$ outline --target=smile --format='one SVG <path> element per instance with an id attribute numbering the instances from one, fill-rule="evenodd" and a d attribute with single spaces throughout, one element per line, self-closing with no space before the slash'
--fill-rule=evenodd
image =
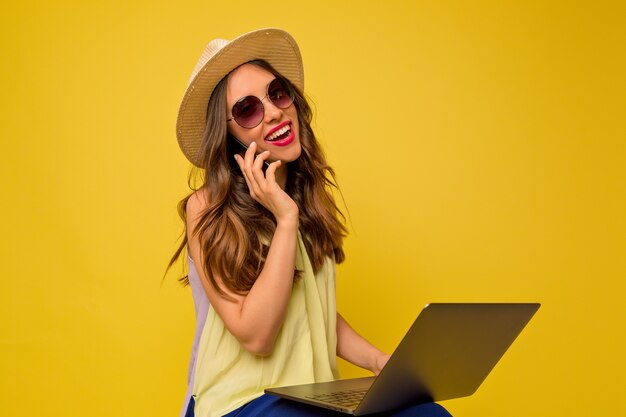
<path id="1" fill-rule="evenodd" d="M 286 146 L 292 142 L 294 138 L 294 134 L 291 127 L 291 122 L 286 121 L 275 128 L 271 130 L 264 140 L 269 143 L 276 146 Z"/>

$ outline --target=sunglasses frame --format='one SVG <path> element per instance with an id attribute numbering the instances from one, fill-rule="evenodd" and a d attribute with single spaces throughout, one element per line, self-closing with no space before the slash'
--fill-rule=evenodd
<path id="1" fill-rule="evenodd" d="M 226 119 L 227 123 L 234 120 L 241 128 L 252 129 L 258 126 L 263 120 L 265 116 L 265 106 L 262 100 L 268 99 L 276 107 L 284 110 L 290 107 L 294 103 L 295 97 L 293 89 L 287 80 L 283 78 L 277 77 L 268 83 L 266 91 L 266 95 L 262 98 L 252 95 L 245 96 L 237 101 L 231 108 L 231 117 Z M 233 115 L 236 106 L 241 103 L 250 99 L 255 99 L 254 103 L 258 106 L 260 102 L 261 116 L 254 126 L 245 126 Z M 279 83 L 284 91 L 290 99 L 289 103 L 284 106 L 280 106 L 275 103 L 270 96 L 270 88 L 275 82 Z"/>

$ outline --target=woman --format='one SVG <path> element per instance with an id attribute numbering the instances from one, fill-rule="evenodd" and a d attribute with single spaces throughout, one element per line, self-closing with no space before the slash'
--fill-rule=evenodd
<path id="1" fill-rule="evenodd" d="M 194 70 L 180 108 L 177 125 L 177 137 L 182 150 L 191 162 L 205 171 L 203 185 L 182 201 L 178 209 L 186 224 L 186 236 L 172 263 L 187 249 L 190 273 L 181 280 L 191 285 L 196 307 L 197 325 L 189 375 L 189 389 L 182 415 L 209 416 L 337 415 L 332 412 L 263 395 L 265 387 L 325 381 L 337 378 L 336 355 L 378 374 L 389 357 L 357 334 L 335 310 L 335 264 L 344 261 L 342 242 L 346 230 L 329 189 L 335 186 L 333 171 L 327 164 L 310 126 L 311 110 L 303 95 L 303 69 L 299 49 L 291 36 L 282 30 L 264 29 L 243 35 L 230 42 L 218 39 L 209 43 Z M 441 407 L 431 404 L 403 410 L 401 415 L 448 415 Z"/>

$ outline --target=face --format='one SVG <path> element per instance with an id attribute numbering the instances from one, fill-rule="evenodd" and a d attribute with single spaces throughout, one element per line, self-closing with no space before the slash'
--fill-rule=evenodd
<path id="1" fill-rule="evenodd" d="M 270 151 L 269 162 L 278 160 L 289 162 L 296 160 L 300 156 L 301 150 L 297 110 L 293 103 L 284 109 L 279 108 L 267 97 L 269 84 L 276 78 L 273 74 L 253 64 L 244 64 L 233 71 L 228 77 L 226 91 L 227 119 L 233 118 L 232 108 L 238 101 L 247 96 L 255 96 L 263 101 L 264 113 L 263 118 L 257 127 L 245 128 L 241 126 L 234 120 L 227 122 L 228 132 L 248 146 L 254 141 L 257 145 L 259 154 L 266 150 Z"/>

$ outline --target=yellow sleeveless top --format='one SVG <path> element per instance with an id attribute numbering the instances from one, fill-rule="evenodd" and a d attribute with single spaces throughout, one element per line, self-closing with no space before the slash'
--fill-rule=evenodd
<path id="1" fill-rule="evenodd" d="M 195 400 L 195 416 L 200 417 L 217 417 L 232 411 L 261 396 L 267 387 L 329 381 L 338 378 L 336 366 L 336 328 L 335 263 L 329 257 L 317 274 L 313 273 L 312 266 L 299 233 L 295 267 L 303 273 L 294 283 L 285 320 L 276 340 L 273 352 L 268 357 L 260 357 L 246 351 L 228 330 L 213 308 L 209 308 L 205 325 L 200 339 L 192 392 Z"/>

